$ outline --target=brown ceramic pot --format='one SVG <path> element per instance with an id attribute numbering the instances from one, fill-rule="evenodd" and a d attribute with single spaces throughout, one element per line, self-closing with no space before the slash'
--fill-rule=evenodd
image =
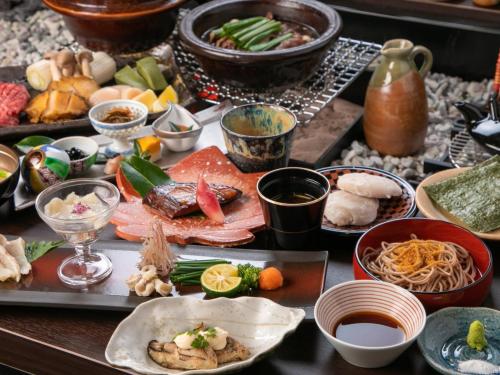
<path id="1" fill-rule="evenodd" d="M 328 5 L 312 0 L 215 0 L 196 8 L 183 18 L 179 28 L 179 35 L 182 45 L 195 56 L 205 72 L 217 81 L 243 88 L 264 89 L 281 89 L 295 86 L 299 83 L 306 80 L 314 73 L 321 63 L 326 53 L 341 32 L 342 22 L 338 13 Z M 307 25 L 313 28 L 320 36 L 311 42 L 292 48 L 259 52 L 250 52 L 237 50 L 223 49 L 209 44 L 203 37 L 206 32 L 225 23 L 234 18 L 242 18 L 260 15 L 264 15 L 270 11 L 278 19 Z"/>
<path id="2" fill-rule="evenodd" d="M 416 152 L 423 146 L 427 130 L 428 118 L 428 112 L 427 101 L 424 83 L 424 78 L 432 66 L 432 54 L 427 48 L 420 46 L 415 46 L 410 41 L 402 39 L 397 39 L 386 42 L 381 52 L 382 60 L 372 76 L 366 93 L 363 126 L 366 141 L 369 147 L 382 153 L 397 156 L 403 156 L 410 155 Z M 418 71 L 413 59 L 418 54 L 422 54 L 425 62 Z"/>
<path id="3" fill-rule="evenodd" d="M 175 10 L 187 0 L 174 0 L 170 1 L 160 0 L 42 0 L 47 6 L 58 13 L 62 14 L 67 27 L 79 43 L 92 50 L 102 50 L 113 53 L 131 52 L 142 51 L 157 45 L 166 40 L 175 27 L 177 14 Z"/>

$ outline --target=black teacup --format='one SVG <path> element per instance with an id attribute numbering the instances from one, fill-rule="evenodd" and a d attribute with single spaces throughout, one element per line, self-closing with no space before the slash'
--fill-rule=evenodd
<path id="1" fill-rule="evenodd" d="M 288 167 L 275 170 L 268 173 L 261 177 L 257 184 L 257 189 L 267 227 L 273 231 L 278 244 L 282 247 L 288 249 L 298 249 L 312 243 L 315 236 L 320 229 L 326 202 L 330 189 L 329 181 L 325 176 L 313 170 L 295 167 Z"/>

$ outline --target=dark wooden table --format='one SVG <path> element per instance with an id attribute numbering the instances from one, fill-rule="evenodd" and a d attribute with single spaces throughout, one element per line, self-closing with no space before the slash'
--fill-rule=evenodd
<path id="1" fill-rule="evenodd" d="M 0 312 L 0 363 L 28 372 L 42 375 L 65 374 L 119 374 L 132 372 L 111 367 L 105 362 L 104 353 L 107 342 L 118 323 L 128 315 L 126 313 L 38 308 L 12 307 L 1 307 Z M 410 375 L 431 374 L 435 373 L 426 363 L 415 344 L 390 366 L 382 369 L 364 369 L 355 367 L 344 361 L 322 335 L 314 322 L 303 322 L 296 333 L 286 339 L 278 349 L 266 358 L 241 373 L 246 374 L 330 374 L 364 375 L 368 374 L 395 375 L 405 374 Z M 351 259 L 355 241 L 323 233 L 318 248 L 329 250 L 330 256 L 326 284 L 328 288 L 343 281 L 353 279 Z M 34 209 L 29 209 L 22 212 L 14 213 L 0 212 L 0 233 L 33 237 L 43 239 L 56 239 L 55 235 L 38 217 Z M 491 294 L 484 305 L 496 308 L 500 308 L 500 272 L 497 268 Z M 500 244 L 489 243 L 495 262 L 500 262 Z M 256 248 L 270 244 L 266 234 L 261 234 L 252 246 Z M 102 235 L 102 239 L 116 239 L 111 224 Z M 0 367 L 0 374 L 4 373 Z"/>

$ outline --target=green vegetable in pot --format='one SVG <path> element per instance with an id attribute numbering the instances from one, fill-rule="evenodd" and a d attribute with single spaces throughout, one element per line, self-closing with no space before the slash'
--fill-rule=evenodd
<path id="1" fill-rule="evenodd" d="M 470 348 L 480 351 L 487 347 L 488 344 L 485 336 L 485 332 L 484 325 L 480 321 L 476 320 L 470 324 L 468 333 L 466 341 Z"/>

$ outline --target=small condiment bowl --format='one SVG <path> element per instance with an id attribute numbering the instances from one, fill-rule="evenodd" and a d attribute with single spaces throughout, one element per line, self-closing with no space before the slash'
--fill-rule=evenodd
<path id="1" fill-rule="evenodd" d="M 1 205 L 11 198 L 15 190 L 19 180 L 20 174 L 20 163 L 19 158 L 15 151 L 8 147 L 0 144 L 0 168 L 1 168 L 12 174 L 10 176 L 0 181 L 0 205 Z"/>
<path id="2" fill-rule="evenodd" d="M 153 129 L 156 136 L 160 138 L 160 140 L 170 151 L 177 152 L 182 152 L 193 148 L 201 135 L 203 129 L 201 124 L 190 112 L 180 105 L 174 104 L 169 106 L 166 112 L 156 120 L 153 123 Z M 192 130 L 178 132 L 173 130 L 171 124 L 191 126 Z"/>
<path id="3" fill-rule="evenodd" d="M 385 366 L 391 363 L 411 345 L 424 329 L 426 318 L 425 309 L 419 300 L 408 291 L 395 285 L 383 282 L 370 280 L 357 280 L 341 283 L 331 288 L 322 294 L 316 303 L 314 311 L 315 320 L 320 330 L 326 338 L 346 361 L 356 366 L 368 368 L 376 368 Z M 405 333 L 405 339 L 402 343 L 390 346 L 373 347 L 354 345 L 338 339 L 332 333 L 334 328 L 344 317 L 357 312 L 377 313 L 389 316 L 399 322 Z"/>
<path id="4" fill-rule="evenodd" d="M 355 279 L 367 279 L 378 280 L 363 264 L 361 260 L 368 247 L 378 248 L 382 241 L 389 242 L 400 242 L 410 240 L 412 233 L 420 239 L 424 239 L 453 242 L 465 248 L 474 260 L 474 264 L 479 271 L 480 275 L 475 281 L 465 287 L 449 291 L 437 292 L 412 292 L 424 305 L 427 311 L 431 312 L 445 307 L 456 306 L 480 306 L 489 293 L 493 278 L 493 261 L 491 253 L 485 243 L 470 231 L 457 225 L 445 221 L 422 218 L 408 218 L 394 220 L 382 223 L 368 230 L 358 241 L 353 257 L 353 269 Z"/>
<path id="5" fill-rule="evenodd" d="M 480 360 L 489 362 L 498 366 L 500 362 L 500 311 L 488 308 L 473 308 L 449 307 L 438 311 L 428 316 L 426 326 L 417 341 L 420 350 L 429 365 L 442 374 L 453 375 L 458 373 L 459 361 Z M 485 349 L 479 352 L 467 346 L 466 339 L 470 324 L 476 320 L 480 321 L 485 326 L 485 334 L 488 344 Z"/>
<path id="6" fill-rule="evenodd" d="M 228 110 L 223 115 L 220 122 L 229 158 L 244 172 L 250 172 L 267 171 L 288 166 L 293 135 L 297 122 L 296 116 L 289 110 L 280 106 L 262 103 L 257 103 L 238 106 Z"/>
<path id="7" fill-rule="evenodd" d="M 92 125 L 97 132 L 113 139 L 113 143 L 105 149 L 107 154 L 122 154 L 131 152 L 132 148 L 132 144 L 127 140 L 130 136 L 138 132 L 142 126 L 146 125 L 148 114 L 148 108 L 143 104 L 137 101 L 120 99 L 122 100 L 116 100 L 106 101 L 96 105 L 91 108 L 88 115 Z M 105 117 L 108 112 L 114 108 L 125 108 L 129 108 L 134 116 L 133 120 L 121 123 L 107 123 L 100 121 Z"/>
<path id="8" fill-rule="evenodd" d="M 265 221 L 267 227 L 272 230 L 278 244 L 282 247 L 288 249 L 313 248 L 317 237 L 320 230 L 327 198 L 330 191 L 330 185 L 328 179 L 323 175 L 313 170 L 296 167 L 286 167 L 269 172 L 261 177 L 257 183 L 257 190 Z M 308 201 L 297 203 L 290 203 L 278 201 L 276 196 L 288 190 L 290 193 L 305 194 L 315 198 Z"/>
<path id="9" fill-rule="evenodd" d="M 84 173 L 96 162 L 99 146 L 96 141 L 88 137 L 78 136 L 68 137 L 62 138 L 53 142 L 52 141 L 52 145 L 67 151 L 74 147 L 79 149 L 88 155 L 84 158 L 74 160 L 70 160 L 70 175 L 75 176 L 80 175 Z"/>

